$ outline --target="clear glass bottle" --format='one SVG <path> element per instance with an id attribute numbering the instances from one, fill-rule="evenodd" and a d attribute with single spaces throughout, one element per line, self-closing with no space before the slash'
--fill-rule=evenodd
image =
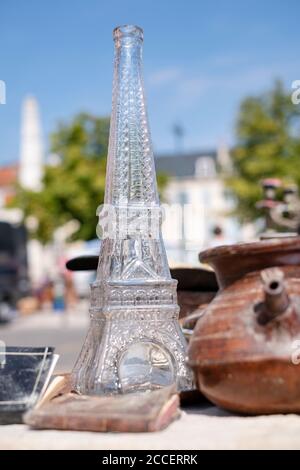
<path id="1" fill-rule="evenodd" d="M 137 392 L 151 390 L 175 383 L 179 390 L 190 389 L 192 385 L 192 375 L 185 362 L 186 343 L 178 322 L 179 308 L 177 304 L 176 281 L 171 278 L 161 233 L 161 221 L 162 217 L 157 188 L 153 154 L 146 107 L 142 74 L 142 54 L 143 32 L 139 27 L 129 25 L 116 28 L 113 33 L 115 45 L 115 53 L 112 110 L 106 180 L 105 202 L 98 218 L 102 229 L 102 241 L 96 280 L 92 286 L 90 315 L 91 323 L 83 347 L 73 371 L 73 385 L 79 392 L 87 394 L 107 394 Z"/>

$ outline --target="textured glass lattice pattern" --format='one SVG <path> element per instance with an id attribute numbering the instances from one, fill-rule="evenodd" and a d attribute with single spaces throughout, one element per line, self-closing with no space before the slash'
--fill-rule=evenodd
<path id="1" fill-rule="evenodd" d="M 161 212 L 157 190 L 153 155 L 146 108 L 142 75 L 142 50 L 143 32 L 139 27 L 125 26 L 114 30 L 115 56 L 112 111 L 106 181 L 105 203 L 99 217 L 102 228 L 102 242 L 96 280 L 92 286 L 91 299 L 91 325 L 73 372 L 74 387 L 82 393 L 95 394 L 135 392 L 154 389 L 176 383 L 179 390 L 192 388 L 191 373 L 185 363 L 186 344 L 178 322 L 179 309 L 177 303 L 176 282 L 171 278 L 161 234 Z"/>

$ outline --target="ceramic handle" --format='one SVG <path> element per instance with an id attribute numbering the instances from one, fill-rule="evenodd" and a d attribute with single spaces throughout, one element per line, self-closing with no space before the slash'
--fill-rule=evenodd
<path id="1" fill-rule="evenodd" d="M 203 316 L 208 305 L 209 304 L 202 304 L 196 311 L 191 314 L 187 315 L 186 317 L 181 320 L 183 328 L 191 329 L 195 329 L 194 328 L 198 320 Z"/>
<path id="2" fill-rule="evenodd" d="M 183 331 L 185 338 L 186 338 L 188 342 L 189 340 L 193 334 L 194 329 L 198 320 L 203 316 L 208 305 L 209 304 L 203 304 L 199 309 L 193 313 L 187 316 L 181 320 L 182 331 Z"/>
<path id="3" fill-rule="evenodd" d="M 286 311 L 290 303 L 284 282 L 284 273 L 278 268 L 269 268 L 261 271 L 261 279 L 263 284 L 264 294 L 264 301 L 256 305 L 255 309 L 258 314 L 258 322 L 261 324 L 266 324 L 273 319 L 282 314 Z"/>

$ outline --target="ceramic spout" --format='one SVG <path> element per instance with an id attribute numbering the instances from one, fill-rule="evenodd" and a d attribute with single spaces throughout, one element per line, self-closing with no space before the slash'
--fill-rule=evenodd
<path id="1" fill-rule="evenodd" d="M 264 296 L 264 301 L 259 305 L 259 309 L 258 322 L 261 324 L 265 324 L 267 323 L 279 315 L 283 314 L 287 309 L 290 303 L 289 299 L 284 283 L 284 275 L 282 271 L 278 268 L 269 268 L 261 271 L 261 280 L 263 284 Z"/>

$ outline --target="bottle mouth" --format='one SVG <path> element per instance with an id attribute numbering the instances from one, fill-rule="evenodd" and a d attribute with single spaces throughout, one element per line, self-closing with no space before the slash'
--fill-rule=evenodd
<path id="1" fill-rule="evenodd" d="M 113 36 L 114 40 L 119 40 L 125 38 L 139 39 L 139 40 L 143 41 L 143 29 L 137 26 L 133 25 L 122 25 L 124 26 L 119 26 L 114 29 L 113 32 Z"/>

